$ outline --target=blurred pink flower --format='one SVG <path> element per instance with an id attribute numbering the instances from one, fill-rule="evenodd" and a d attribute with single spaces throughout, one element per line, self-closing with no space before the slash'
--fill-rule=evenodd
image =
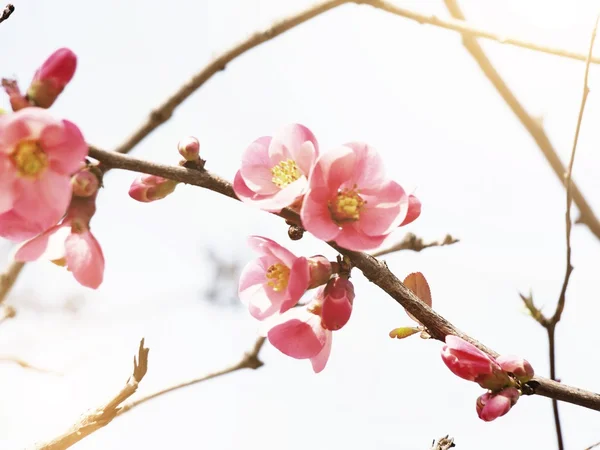
<path id="1" fill-rule="evenodd" d="M 77 57 L 70 49 L 62 48 L 57 50 L 51 55 L 46 60 L 36 72 L 27 93 L 27 97 L 37 106 L 44 108 L 49 108 L 73 77 L 77 66 Z"/>
<path id="2" fill-rule="evenodd" d="M 322 326 L 327 329 L 333 331 L 341 329 L 349 320 L 352 310 L 353 302 L 355 297 L 353 284 L 346 278 L 342 276 L 334 276 L 327 284 L 322 291 L 322 304 L 321 308 Z"/>
<path id="3" fill-rule="evenodd" d="M 87 145 L 79 129 L 70 121 L 54 119 L 44 108 L 28 107 L 13 113 L 0 116 L 0 236 L 15 241 L 28 239 L 44 231 L 59 221 L 68 207 L 72 191 L 70 180 L 72 174 L 81 168 L 88 151 Z"/>
<path id="4" fill-rule="evenodd" d="M 162 199 L 173 193 L 178 183 L 178 182 L 154 175 L 144 175 L 135 179 L 132 183 L 129 190 L 129 196 L 135 200 L 142 202 L 150 202 Z"/>
<path id="5" fill-rule="evenodd" d="M 27 262 L 43 258 L 48 259 L 58 265 L 67 267 L 73 274 L 75 278 L 81 285 L 95 289 L 102 283 L 105 264 L 103 253 L 99 244 L 89 228 L 89 222 L 95 211 L 95 196 L 86 198 L 74 198 L 64 219 L 59 224 L 52 227 L 36 237 L 25 243 L 18 249 L 15 255 L 15 260 Z"/>
<path id="6" fill-rule="evenodd" d="M 320 239 L 327 241 L 335 241 L 338 245 L 351 250 L 368 250 L 378 247 L 391 232 L 406 221 L 407 216 L 416 218 L 417 201 L 412 202 L 415 212 L 409 213 L 410 202 L 409 197 L 400 185 L 386 178 L 383 162 L 375 149 L 363 143 L 350 143 L 322 154 L 317 160 L 310 177 L 308 190 L 304 198 L 301 213 L 302 223 L 305 229 Z"/>
<path id="7" fill-rule="evenodd" d="M 318 145 L 315 137 L 309 129 L 299 124 L 292 124 L 285 127 L 272 137 L 262 137 L 253 142 L 246 150 L 243 155 L 241 168 L 236 174 L 233 185 L 236 194 L 242 201 L 256 206 L 266 211 L 277 212 L 284 208 L 292 205 L 302 198 L 306 190 L 310 172 L 318 155 Z"/>
<path id="8" fill-rule="evenodd" d="M 518 390 L 513 387 L 509 387 L 495 394 L 493 393 L 486 393 L 482 395 L 477 399 L 476 408 L 479 418 L 487 422 L 495 420 L 495 419 L 504 415 L 517 403 L 520 395 Z"/>
<path id="9" fill-rule="evenodd" d="M 297 257 L 288 250 L 270 239 L 257 236 L 252 236 L 247 239 L 250 247 L 262 256 L 245 266 L 240 276 L 238 292 L 241 300 L 249 309 L 250 314 L 257 319 L 262 320 L 278 312 L 284 312 L 295 306 L 304 293 L 308 288 L 310 280 L 310 273 L 308 260 L 303 257 Z"/>

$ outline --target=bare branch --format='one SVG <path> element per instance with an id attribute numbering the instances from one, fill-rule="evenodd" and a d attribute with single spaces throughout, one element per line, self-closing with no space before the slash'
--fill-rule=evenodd
<path id="1" fill-rule="evenodd" d="M 265 337 L 259 337 L 256 341 L 251 351 L 245 354 L 241 360 L 235 364 L 215 372 L 162 389 L 156 392 L 132 401 L 124 405 L 120 409 L 116 415 L 120 415 L 128 411 L 137 406 L 162 395 L 205 381 L 225 375 L 239 370 L 248 368 L 253 369 L 257 369 L 264 364 L 258 357 L 260 351 L 265 342 Z"/>
<path id="2" fill-rule="evenodd" d="M 13 363 L 18 365 L 22 368 L 43 373 L 58 375 L 63 375 L 53 370 L 44 368 L 38 367 L 27 362 L 17 357 L 9 356 L 0 356 L 0 363 Z"/>
<path id="3" fill-rule="evenodd" d="M 104 405 L 85 415 L 69 430 L 60 436 L 46 443 L 36 445 L 35 450 L 63 450 L 68 448 L 103 427 L 109 424 L 118 414 L 120 410 L 120 405 L 136 392 L 139 384 L 147 372 L 148 362 L 148 355 L 149 349 L 144 347 L 144 339 L 141 339 L 137 357 L 134 357 L 134 365 L 133 372 L 125 385 L 118 394 Z"/>
<path id="4" fill-rule="evenodd" d="M 443 240 L 433 241 L 426 243 L 423 240 L 412 233 L 407 233 L 401 241 L 394 245 L 388 248 L 379 250 L 371 254 L 372 256 L 377 257 L 404 250 L 411 250 L 417 252 L 419 252 L 427 248 L 441 246 L 451 245 L 459 242 L 459 239 L 454 238 L 449 234 L 446 235 Z"/>
<path id="5" fill-rule="evenodd" d="M 561 183 L 564 183 L 565 168 L 544 130 L 541 124 L 527 112 L 525 108 L 519 101 L 495 68 L 473 35 L 463 35 L 463 45 L 472 56 L 495 88 L 535 141 Z M 600 222 L 594 213 L 591 207 L 575 183 L 573 181 L 573 199 L 580 213 L 578 223 L 585 224 L 596 237 L 600 240 Z M 465 18 L 456 0 L 444 0 L 445 4 L 451 15 L 457 19 L 464 20 Z"/>
<path id="6" fill-rule="evenodd" d="M 6 20 L 11 16 L 15 9 L 14 5 L 10 4 L 7 4 L 2 13 L 0 16 L 0 23 L 4 22 Z"/>
<path id="7" fill-rule="evenodd" d="M 459 330 L 447 320 L 424 303 L 402 284 L 400 280 L 390 271 L 385 263 L 368 254 L 349 251 L 329 242 L 330 246 L 350 258 L 354 266 L 361 270 L 366 278 L 378 286 L 395 300 L 427 328 L 427 332 L 434 338 L 443 341 L 446 335 L 456 335 L 472 343 L 495 358 L 498 354 Z M 208 189 L 237 200 L 231 184 L 205 170 L 196 170 L 175 166 L 167 166 L 112 152 L 107 152 L 90 146 L 90 156 L 111 167 L 161 176 Z M 554 382 L 544 378 L 536 377 L 527 385 L 531 388 L 531 393 L 553 398 L 600 411 L 600 395 Z M 277 214 L 293 224 L 302 225 L 298 214 L 287 208 Z"/>
<path id="8" fill-rule="evenodd" d="M 0 275 L 0 304 L 4 302 L 10 290 L 13 286 L 25 264 L 24 262 L 13 261 L 9 266 L 4 274 Z"/>
<path id="9" fill-rule="evenodd" d="M 590 446 L 583 450 L 591 450 L 599 446 L 600 446 L 600 441 Z"/>

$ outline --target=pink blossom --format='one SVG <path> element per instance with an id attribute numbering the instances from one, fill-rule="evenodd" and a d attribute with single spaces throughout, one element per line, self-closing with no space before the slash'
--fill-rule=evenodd
<path id="1" fill-rule="evenodd" d="M 57 50 L 51 55 L 47 59 L 36 72 L 27 93 L 29 100 L 33 101 L 35 105 L 44 108 L 49 108 L 73 77 L 77 66 L 77 57 L 70 49 L 62 48 Z"/>
<path id="2" fill-rule="evenodd" d="M 488 355 L 470 343 L 457 336 L 447 335 L 445 339 L 446 345 L 443 346 L 441 354 L 444 362 L 451 371 L 456 375 L 464 379 L 471 381 L 476 381 L 480 376 L 491 375 L 496 370 L 500 369 L 497 363 Z"/>
<path id="3" fill-rule="evenodd" d="M 0 119 L 0 236 L 16 241 L 28 239 L 42 232 L 58 222 L 64 214 L 71 198 L 72 189 L 70 184 L 71 174 L 81 168 L 88 150 L 87 144 L 78 128 L 70 121 L 54 119 L 46 110 L 35 107 L 28 107 L 11 114 L 2 115 Z"/>
<path id="4" fill-rule="evenodd" d="M 72 272 L 75 278 L 81 285 L 95 289 L 102 283 L 105 264 L 103 253 L 99 244 L 89 228 L 89 222 L 95 211 L 95 197 L 89 198 L 74 198 L 64 219 L 59 224 L 52 227 L 22 245 L 15 254 L 15 260 L 27 262 L 36 260 L 42 257 L 51 261 L 60 266 L 66 266 L 68 270 Z"/>
<path id="5" fill-rule="evenodd" d="M 301 211 L 301 217 L 304 228 L 320 239 L 327 241 L 334 241 L 342 247 L 353 250 L 368 250 L 378 247 L 388 235 L 404 222 L 408 215 L 410 202 L 409 197 L 400 185 L 386 178 L 383 162 L 375 149 L 363 143 L 350 143 L 322 154 L 317 160 L 309 181 L 309 187 L 304 199 Z"/>
<path id="6" fill-rule="evenodd" d="M 143 176 L 136 178 L 132 183 L 129 190 L 129 196 L 135 200 L 142 202 L 150 202 L 162 199 L 173 193 L 178 183 L 176 181 L 153 175 L 143 175 Z"/>
<path id="7" fill-rule="evenodd" d="M 309 262 L 303 257 L 297 257 L 288 250 L 268 238 L 256 236 L 251 236 L 248 240 L 250 247 L 262 256 L 246 265 L 240 276 L 238 293 L 242 302 L 248 306 L 250 314 L 257 319 L 262 320 L 278 312 L 284 312 L 295 306 L 309 286 L 310 280 Z"/>
<path id="8" fill-rule="evenodd" d="M 487 422 L 495 420 L 495 419 L 504 415 L 517 403 L 520 395 L 518 390 L 513 387 L 509 387 L 496 394 L 492 393 L 486 393 L 482 395 L 477 399 L 476 408 L 479 418 Z"/>
<path id="9" fill-rule="evenodd" d="M 320 310 L 318 306 L 314 312 L 312 308 L 315 304 L 314 302 L 306 308 L 295 308 L 284 313 L 277 317 L 275 325 L 271 327 L 267 334 L 270 343 L 276 348 L 286 355 L 298 359 L 310 359 L 314 372 L 319 373 L 325 368 L 331 351 L 332 339 L 332 332 L 322 326 L 321 317 L 317 314 Z"/>
<path id="10" fill-rule="evenodd" d="M 526 360 L 517 356 L 509 355 L 501 356 L 495 359 L 504 371 L 512 373 L 520 382 L 524 383 L 532 379 L 534 375 L 534 370 L 529 362 Z"/>
<path id="11" fill-rule="evenodd" d="M 301 199 L 307 188 L 310 172 L 318 155 L 318 145 L 315 137 L 309 129 L 299 124 L 290 124 L 271 137 L 262 137 L 253 142 L 246 150 L 243 155 L 241 168 L 236 174 L 233 185 L 236 195 L 244 202 L 252 204 L 266 211 L 277 212 L 284 208 L 292 205 Z"/>
<path id="12" fill-rule="evenodd" d="M 355 297 L 353 284 L 346 278 L 342 276 L 336 276 L 330 280 L 322 291 L 322 304 L 321 308 L 322 326 L 325 328 L 333 331 L 341 329 L 348 321 L 351 315 L 353 302 Z"/>

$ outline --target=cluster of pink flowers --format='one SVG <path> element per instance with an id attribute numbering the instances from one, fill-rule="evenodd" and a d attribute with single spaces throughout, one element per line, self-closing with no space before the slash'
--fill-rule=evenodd
<path id="1" fill-rule="evenodd" d="M 380 246 L 386 237 L 396 229 L 413 221 L 420 215 L 421 205 L 415 196 L 406 194 L 400 185 L 386 177 L 382 159 L 374 148 L 365 143 L 353 142 L 332 149 L 320 155 L 317 139 L 307 127 L 292 123 L 273 136 L 259 138 L 250 145 L 243 154 L 241 168 L 236 174 L 233 185 L 236 194 L 242 201 L 271 212 L 278 212 L 287 207 L 300 212 L 303 228 L 322 240 L 333 241 L 345 248 L 358 251 L 373 249 Z"/>
<path id="2" fill-rule="evenodd" d="M 9 97 L 13 112 L 0 114 L 0 236 L 18 242 L 27 241 L 16 251 L 15 258 L 20 261 L 31 261 L 45 256 L 50 238 L 60 234 L 62 238 L 49 259 L 68 268 L 82 285 L 97 289 L 103 279 L 104 261 L 101 248 L 89 229 L 89 222 L 95 211 L 95 199 L 100 183 L 101 172 L 87 168 L 85 159 L 88 152 L 88 147 L 78 127 L 70 121 L 55 119 L 45 108 L 50 107 L 72 78 L 76 69 L 77 59 L 72 51 L 62 48 L 52 54 L 36 72 L 27 93 L 22 96 L 16 81 L 3 79 L 2 84 Z M 69 233 L 58 233 L 65 228 Z"/>
<path id="3" fill-rule="evenodd" d="M 264 321 L 264 332 L 272 345 L 283 353 L 297 359 L 309 359 L 315 372 L 323 370 L 329 358 L 332 341 L 332 332 L 341 329 L 348 321 L 351 314 L 354 297 L 354 288 L 348 278 L 348 274 L 339 269 L 339 265 L 328 261 L 324 256 L 298 257 L 277 243 L 265 237 L 251 236 L 248 240 L 249 246 L 262 256 L 245 266 L 240 277 L 238 290 L 241 301 L 247 306 L 251 315 L 259 320 Z M 299 301 L 306 291 L 319 287 L 314 297 L 308 304 L 298 305 Z"/>
<path id="4" fill-rule="evenodd" d="M 461 378 L 478 383 L 482 387 L 489 390 L 477 399 L 476 407 L 478 416 L 485 421 L 491 421 L 506 414 L 516 403 L 521 394 L 520 387 L 525 383 L 532 379 L 534 375 L 534 371 L 531 365 L 524 359 L 514 356 L 501 356 L 497 358 L 493 358 L 465 340 L 456 336 L 447 335 L 441 354 L 443 361 L 452 372 Z"/>

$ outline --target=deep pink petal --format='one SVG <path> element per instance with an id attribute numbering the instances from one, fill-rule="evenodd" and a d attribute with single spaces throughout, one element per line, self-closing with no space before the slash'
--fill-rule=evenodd
<path id="1" fill-rule="evenodd" d="M 269 149 L 269 153 L 273 162 L 278 163 L 283 159 L 292 158 L 304 174 L 307 178 L 318 154 L 318 143 L 313 133 L 305 126 L 298 124 L 290 124 L 278 131 L 274 136 Z"/>
<path id="2" fill-rule="evenodd" d="M 310 277 L 310 272 L 307 258 L 301 257 L 296 259 L 290 269 L 290 275 L 287 288 L 286 299 L 281 306 L 280 312 L 284 312 L 295 306 L 308 288 Z"/>
<path id="3" fill-rule="evenodd" d="M 244 152 L 242 156 L 242 163 L 240 173 L 247 187 L 256 194 L 267 195 L 276 193 L 279 189 L 272 181 L 273 175 L 271 170 L 274 165 L 269 156 L 269 145 L 271 141 L 271 137 L 261 137 L 252 143 Z"/>
<path id="4" fill-rule="evenodd" d="M 335 239 L 335 242 L 342 247 L 349 250 L 360 251 L 372 250 L 378 247 L 382 244 L 386 237 L 385 235 L 377 236 L 369 236 L 357 229 L 355 224 L 351 224 L 344 227 L 340 233 Z"/>
<path id="5" fill-rule="evenodd" d="M 103 281 L 103 276 L 105 264 L 103 253 L 99 244 L 90 231 L 80 233 L 73 233 L 65 240 L 65 254 L 68 268 L 73 274 L 76 280 L 82 285 L 93 289 L 97 289 Z"/>
<path id="6" fill-rule="evenodd" d="M 77 171 L 81 167 L 88 152 L 88 147 L 82 134 L 78 127 L 70 121 L 63 120 L 60 125 L 47 127 L 43 130 L 40 138 L 40 142 L 43 150 L 48 156 L 52 170 L 62 174 L 69 175 Z"/>
<path id="7" fill-rule="evenodd" d="M 409 201 L 408 210 L 406 216 L 404 220 L 400 225 L 401 226 L 407 225 L 415 220 L 420 216 L 421 212 L 421 203 L 412 193 L 409 197 Z"/>
<path id="8" fill-rule="evenodd" d="M 329 209 L 327 195 L 329 191 L 325 188 L 316 188 L 308 191 L 304 197 L 301 212 L 301 218 L 303 227 L 312 234 L 318 238 L 325 241 L 335 240 L 340 232 L 340 228 L 337 224 L 333 222 Z"/>
<path id="9" fill-rule="evenodd" d="M 284 354 L 297 359 L 306 359 L 315 356 L 322 350 L 326 343 L 327 339 L 327 331 L 320 326 L 320 317 L 309 312 L 305 309 L 292 309 L 281 315 L 280 323 L 271 328 L 267 334 L 270 343 Z"/>
<path id="10" fill-rule="evenodd" d="M 324 369 L 328 361 L 331 352 L 332 344 L 332 337 L 333 335 L 331 331 L 325 329 L 326 335 L 325 339 L 325 344 L 320 352 L 315 356 L 310 359 L 314 373 L 320 373 Z"/>
<path id="11" fill-rule="evenodd" d="M 297 258 L 294 254 L 271 239 L 259 236 L 250 236 L 247 241 L 250 248 L 262 255 L 273 256 L 282 262 L 286 267 L 291 268 L 292 267 Z"/>
<path id="12" fill-rule="evenodd" d="M 352 149 L 356 157 L 356 168 L 349 182 L 350 186 L 356 184 L 361 189 L 373 187 L 377 187 L 385 181 L 385 172 L 384 163 L 377 150 L 367 144 L 360 142 L 353 142 L 344 145 Z"/>
<path id="13" fill-rule="evenodd" d="M 366 202 L 363 208 L 360 212 L 360 217 L 357 226 L 364 234 L 371 236 L 376 236 L 387 235 L 393 231 L 404 221 L 409 205 L 409 200 L 403 188 L 397 183 L 393 181 L 389 181 L 376 191 L 370 191 L 372 195 L 360 195 Z"/>
<path id="14" fill-rule="evenodd" d="M 12 209 L 15 201 L 16 195 L 14 184 L 16 176 L 12 162 L 0 152 L 0 214 L 4 213 Z"/>

